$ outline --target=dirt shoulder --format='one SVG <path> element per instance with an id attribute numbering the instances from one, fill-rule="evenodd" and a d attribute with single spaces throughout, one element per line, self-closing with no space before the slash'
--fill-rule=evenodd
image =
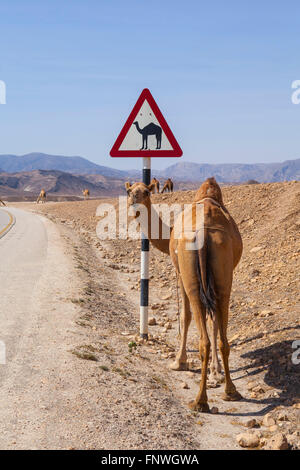
<path id="1" fill-rule="evenodd" d="M 195 414 L 190 412 L 185 404 L 195 396 L 199 381 L 200 364 L 197 351 L 198 337 L 193 327 L 189 336 L 190 371 L 174 372 L 167 368 L 178 347 L 176 281 L 175 273 L 168 258 L 155 250 L 151 250 L 151 281 L 150 293 L 152 312 L 157 324 L 150 327 L 150 342 L 140 345 L 136 333 L 138 329 L 139 241 L 116 240 L 100 242 L 96 235 L 96 210 L 100 200 L 63 203 L 48 203 L 42 206 L 26 205 L 27 210 L 39 211 L 55 222 L 65 240 L 66 252 L 75 267 L 78 289 L 70 301 L 80 310 L 75 322 L 80 334 L 69 355 L 71 373 L 77 370 L 76 360 L 82 369 L 81 381 L 77 396 L 72 402 L 81 431 L 76 438 L 69 440 L 70 446 L 94 448 L 127 449 L 224 449 L 239 448 L 235 437 L 246 430 L 245 425 L 255 418 L 261 445 L 268 446 L 272 436 L 283 434 L 287 436 L 290 447 L 299 446 L 299 390 L 300 366 L 292 363 L 292 342 L 299 338 L 299 319 L 297 279 L 299 275 L 299 183 L 292 182 L 223 188 L 223 192 L 226 205 L 239 225 L 244 241 L 244 255 L 235 275 L 232 296 L 229 334 L 232 350 L 230 363 L 234 380 L 245 400 L 237 403 L 226 403 L 221 400 L 222 387 L 208 390 L 210 406 L 215 408 L 216 414 Z M 154 201 L 171 203 L 192 201 L 193 191 L 154 196 Z M 137 348 L 130 351 L 128 343 L 137 342 Z M 68 412 L 63 419 L 67 421 L 71 418 Z M 85 422 L 86 434 L 81 433 Z"/>

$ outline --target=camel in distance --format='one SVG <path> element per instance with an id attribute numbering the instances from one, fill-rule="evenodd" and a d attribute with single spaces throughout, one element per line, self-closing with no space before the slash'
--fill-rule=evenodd
<path id="1" fill-rule="evenodd" d="M 43 189 L 41 190 L 36 202 L 37 204 L 41 201 L 43 203 L 47 202 L 46 201 L 46 191 Z"/>
<path id="2" fill-rule="evenodd" d="M 84 197 L 85 201 L 87 198 L 88 200 L 90 196 L 90 192 L 89 189 L 86 189 L 82 191 L 82 193 Z"/>
<path id="3" fill-rule="evenodd" d="M 165 183 L 162 189 L 161 193 L 162 193 L 166 192 L 164 191 L 173 192 L 174 186 L 174 184 L 172 180 L 170 179 L 172 178 L 168 178 Z"/>
<path id="4" fill-rule="evenodd" d="M 154 179 L 153 177 L 150 183 L 151 187 L 151 191 L 154 195 L 155 191 L 157 193 L 159 193 L 160 184 L 158 180 L 154 177 Z"/>

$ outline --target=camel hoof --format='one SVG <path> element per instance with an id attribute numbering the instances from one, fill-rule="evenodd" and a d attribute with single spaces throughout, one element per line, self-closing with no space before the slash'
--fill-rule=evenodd
<path id="1" fill-rule="evenodd" d="M 171 369 L 175 371 L 184 371 L 188 370 L 188 367 L 187 362 L 180 362 L 176 360 L 170 364 L 169 367 Z"/>
<path id="2" fill-rule="evenodd" d="M 237 391 L 235 391 L 231 393 L 224 393 L 222 397 L 224 401 L 239 401 L 243 399 L 242 395 Z"/>
<path id="3" fill-rule="evenodd" d="M 201 403 L 194 401 L 192 401 L 188 403 L 188 405 L 191 410 L 200 412 L 205 413 L 209 413 L 210 411 L 210 409 L 208 403 Z"/>

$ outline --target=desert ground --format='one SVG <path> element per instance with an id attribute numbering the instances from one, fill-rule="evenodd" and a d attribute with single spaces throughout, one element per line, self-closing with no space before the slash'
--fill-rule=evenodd
<path id="1" fill-rule="evenodd" d="M 228 336 L 231 345 L 230 366 L 235 385 L 244 398 L 241 402 L 222 402 L 223 385 L 207 389 L 211 414 L 194 413 L 186 405 L 195 397 L 199 382 L 201 366 L 198 354 L 198 336 L 194 324 L 190 329 L 188 340 L 189 371 L 174 372 L 168 367 L 178 348 L 178 307 L 176 274 L 169 258 L 152 247 L 150 257 L 150 311 L 149 342 L 139 339 L 139 296 L 140 240 L 99 240 L 96 234 L 98 218 L 95 213 L 102 200 L 51 202 L 38 205 L 30 203 L 10 203 L 7 207 L 15 207 L 46 217 L 50 225 L 60 239 L 61 258 L 56 258 L 57 267 L 67 259 L 69 273 L 56 287 L 57 342 L 66 340 L 68 347 L 60 349 L 60 366 L 56 372 L 54 363 L 51 371 L 45 367 L 41 387 L 32 398 L 32 407 L 36 403 L 38 411 L 34 419 L 41 422 L 33 434 L 30 413 L 22 417 L 17 432 L 27 436 L 19 440 L 10 435 L 5 442 L 7 448 L 25 448 L 27 444 L 37 448 L 116 449 L 238 449 L 244 448 L 271 449 L 300 449 L 300 365 L 292 362 L 293 342 L 300 339 L 299 310 L 299 272 L 300 182 L 293 181 L 284 183 L 226 186 L 222 188 L 225 204 L 237 223 L 242 235 L 244 246 L 243 256 L 235 272 L 231 300 Z M 172 194 L 153 195 L 153 202 L 182 203 L 192 202 L 194 191 L 177 191 Z M 105 199 L 105 203 L 118 204 L 116 199 Z M 60 310 L 66 307 L 60 323 Z M 26 396 L 28 409 L 31 400 Z M 21 403 L 23 391 L 19 390 Z"/>

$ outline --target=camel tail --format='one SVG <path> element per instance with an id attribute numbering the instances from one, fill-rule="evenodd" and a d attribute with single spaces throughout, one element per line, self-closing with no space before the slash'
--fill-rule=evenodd
<path id="1" fill-rule="evenodd" d="M 200 285 L 200 298 L 207 312 L 212 319 L 215 315 L 216 309 L 216 295 L 215 291 L 213 274 L 209 262 L 209 250 L 207 238 L 207 233 L 205 229 L 204 236 L 204 240 L 203 245 L 198 251 L 198 273 Z"/>

